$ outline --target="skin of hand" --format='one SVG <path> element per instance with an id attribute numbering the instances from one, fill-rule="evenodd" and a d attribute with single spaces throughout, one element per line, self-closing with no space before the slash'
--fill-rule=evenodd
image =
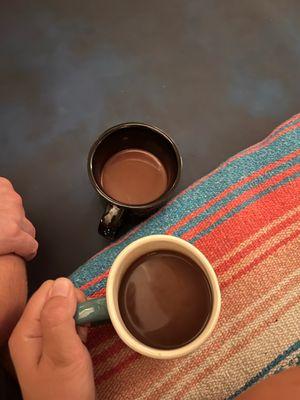
<path id="1" fill-rule="evenodd" d="M 5 178 L 0 178 L 0 349 L 6 342 L 11 332 L 21 315 L 25 306 L 27 295 L 27 284 L 25 264 L 24 259 L 30 260 L 36 255 L 38 244 L 35 238 L 35 229 L 29 220 L 26 218 L 25 213 L 20 195 L 16 193 L 11 183 Z"/>
<path id="2" fill-rule="evenodd" d="M 280 373 L 274 375 L 260 382 L 242 394 L 236 399 L 240 400 L 280 400 L 284 399 L 289 400 L 300 399 L 300 367 L 294 367 Z"/>
<path id="3" fill-rule="evenodd" d="M 0 255 L 4 255 L 14 253 L 22 257 L 26 260 L 30 260 L 36 256 L 38 244 L 35 238 L 35 229 L 31 222 L 26 218 L 21 196 L 17 193 L 15 191 L 10 181 L 0 176 Z"/>
<path id="4" fill-rule="evenodd" d="M 84 294 L 74 287 L 71 281 L 65 278 L 60 278 L 54 281 L 46 281 L 30 299 L 21 318 L 15 328 L 9 340 L 9 348 L 21 388 L 24 400 L 95 400 L 95 390 L 92 363 L 87 349 L 80 339 L 86 337 L 86 328 L 76 329 L 74 318 L 77 303 L 85 300 Z"/>
<path id="5" fill-rule="evenodd" d="M 27 297 L 27 283 L 25 263 L 22 258 L 13 254 L 0 256 L 0 348 L 6 343 L 13 329 L 21 316 L 25 306 Z M 0 357 L 2 360 L 2 354 Z"/>

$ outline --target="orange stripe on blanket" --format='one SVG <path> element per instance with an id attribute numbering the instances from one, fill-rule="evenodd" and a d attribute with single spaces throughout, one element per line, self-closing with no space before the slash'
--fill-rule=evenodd
<path id="1" fill-rule="evenodd" d="M 287 244 L 290 241 L 296 238 L 300 235 L 300 229 L 291 234 L 291 235 L 285 238 L 281 241 L 256 258 L 249 264 L 241 270 L 234 275 L 229 279 L 225 281 L 220 283 L 221 290 L 222 289 L 224 289 L 233 284 L 235 281 L 239 279 L 250 271 L 254 267 L 259 265 L 259 263 L 274 253 L 283 246 Z"/>
<path id="2" fill-rule="evenodd" d="M 234 283 L 228 291 L 222 296 L 222 308 L 219 322 L 221 326 L 231 320 L 235 320 L 250 309 L 261 302 L 263 298 L 273 292 L 281 289 L 282 281 L 286 279 L 289 281 L 289 277 L 298 274 L 298 268 L 294 261 L 290 256 L 292 251 L 300 251 L 299 241 L 296 238 L 280 250 L 281 256 L 279 260 L 276 252 L 272 254 L 269 258 L 262 261 L 259 268 L 251 270 L 248 275 Z"/>
<path id="3" fill-rule="evenodd" d="M 285 212 L 299 205 L 300 189 L 299 180 L 290 182 L 270 193 L 262 197 L 257 201 L 244 209 L 217 227 L 211 232 L 194 243 L 207 257 L 212 264 L 217 260 L 222 257 L 259 230 L 264 226 L 280 216 L 284 215 Z M 296 194 L 291 197 L 291 192 Z M 268 206 L 272 203 L 272 207 Z"/>
<path id="4" fill-rule="evenodd" d="M 229 252 L 224 255 L 218 259 L 214 260 L 214 266 L 216 271 L 221 266 L 234 257 L 235 257 L 241 252 L 261 237 L 263 237 L 268 234 L 269 231 L 285 221 L 294 215 L 296 215 L 300 210 L 300 203 L 299 205 L 288 210 L 282 215 L 274 219 L 268 223 L 251 235 L 245 240 L 240 243 Z"/>
<path id="5" fill-rule="evenodd" d="M 191 220 L 224 198 L 230 193 L 247 183 L 282 164 L 292 159 L 297 156 L 300 152 L 299 150 L 294 152 L 258 170 L 254 173 L 243 179 L 234 184 L 218 195 L 199 208 L 194 211 L 188 215 L 167 231 L 166 233 L 171 235 L 177 230 L 185 225 Z"/>
<path id="6" fill-rule="evenodd" d="M 237 197 L 224 206 L 218 211 L 199 223 L 193 227 L 188 231 L 181 236 L 185 240 L 191 240 L 198 233 L 202 231 L 210 226 L 220 218 L 224 216 L 234 208 L 240 205 L 253 196 L 259 193 L 268 188 L 272 185 L 279 183 L 285 178 L 292 175 L 300 170 L 300 165 L 295 165 L 284 171 L 276 175 L 264 182 L 253 188 L 248 189 L 247 191 L 241 194 Z"/>
<path id="7" fill-rule="evenodd" d="M 90 295 L 89 298 L 97 298 L 104 297 L 106 294 L 106 287 L 105 287 L 103 288 L 102 288 L 98 291 Z"/>
<path id="8" fill-rule="evenodd" d="M 254 250 L 263 244 L 267 240 L 294 222 L 298 218 L 300 217 L 300 211 L 296 212 L 298 213 L 293 214 L 288 218 L 279 223 L 245 247 L 244 249 L 228 259 L 217 267 L 215 271 L 219 276 L 222 275 L 229 270 L 232 265 L 235 264 Z"/>

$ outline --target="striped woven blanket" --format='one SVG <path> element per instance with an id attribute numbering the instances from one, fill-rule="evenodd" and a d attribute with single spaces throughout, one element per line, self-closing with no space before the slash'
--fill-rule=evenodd
<path id="1" fill-rule="evenodd" d="M 300 113 L 276 128 L 266 139 L 231 158 L 211 173 L 193 184 L 152 217 L 122 238 L 97 254 L 77 270 L 70 278 L 90 297 L 105 297 L 105 286 L 110 266 L 118 253 L 131 242 L 146 235 L 157 234 L 175 235 L 191 242 L 205 254 L 215 268 L 222 290 L 222 309 L 219 321 L 213 334 L 200 350 L 185 358 L 168 361 L 148 359 L 132 351 L 118 337 L 110 324 L 91 329 L 88 344 L 94 364 L 98 399 L 203 399 L 207 400 L 232 399 L 263 378 L 284 368 L 300 363 L 300 191 Z"/>

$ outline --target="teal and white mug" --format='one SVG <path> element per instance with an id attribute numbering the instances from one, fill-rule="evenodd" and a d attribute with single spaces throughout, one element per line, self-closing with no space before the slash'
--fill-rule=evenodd
<path id="1" fill-rule="evenodd" d="M 144 237 L 135 241 L 124 248 L 116 258 L 111 267 L 106 288 L 106 299 L 92 299 L 78 305 L 75 320 L 78 325 L 83 325 L 92 322 L 98 322 L 110 319 L 118 335 L 130 348 L 143 355 L 154 358 L 161 359 L 170 359 L 180 357 L 188 354 L 198 349 L 211 334 L 217 322 L 219 316 L 221 305 L 221 296 L 218 281 L 215 273 L 211 265 L 204 255 L 195 247 L 189 243 L 179 238 L 167 235 L 153 235 Z M 118 294 L 121 282 L 125 272 L 136 260 L 147 253 L 154 252 L 161 250 L 167 250 L 179 252 L 193 260 L 205 273 L 209 283 L 212 295 L 212 310 L 208 321 L 203 331 L 191 342 L 179 348 L 167 350 L 158 349 L 147 346 L 134 337 L 125 326 L 120 313 L 118 301 Z"/>

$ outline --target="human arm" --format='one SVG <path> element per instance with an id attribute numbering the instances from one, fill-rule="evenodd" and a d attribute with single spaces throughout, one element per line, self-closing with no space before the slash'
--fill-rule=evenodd
<path id="1" fill-rule="evenodd" d="M 5 343 L 12 329 L 18 320 L 22 312 L 26 302 L 27 294 L 27 285 L 25 265 L 24 259 L 29 260 L 33 258 L 37 251 L 38 244 L 35 238 L 35 229 L 31 223 L 26 217 L 21 197 L 14 189 L 11 183 L 6 179 L 0 177 L 0 347 Z"/>
<path id="2" fill-rule="evenodd" d="M 1 287 L 0 296 L 0 348 L 8 339 L 12 330 L 21 316 L 26 303 L 27 295 L 27 284 L 25 262 L 22 258 L 13 254 L 0 256 L 0 289 Z"/>

